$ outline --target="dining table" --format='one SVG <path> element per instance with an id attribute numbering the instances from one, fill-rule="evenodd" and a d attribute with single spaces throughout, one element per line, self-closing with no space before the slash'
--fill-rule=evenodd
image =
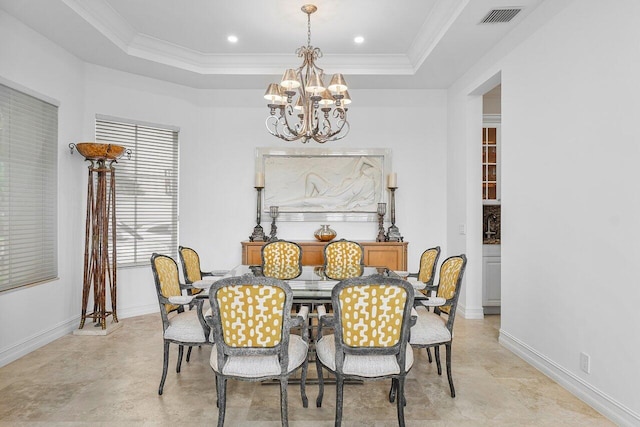
<path id="1" fill-rule="evenodd" d="M 314 266 L 301 266 L 301 274 L 295 278 L 286 280 L 293 292 L 294 304 L 309 304 L 313 305 L 330 303 L 332 289 L 340 280 L 327 277 L 324 272 L 324 266 L 320 265 Z M 262 276 L 262 266 L 256 265 L 240 264 L 220 276 L 207 278 L 193 283 L 193 287 L 203 289 L 207 292 L 214 282 L 223 278 L 247 275 Z M 378 274 L 383 276 L 406 279 L 405 272 L 397 272 L 383 266 L 363 266 L 361 276 L 366 276 Z M 441 306 L 447 301 L 443 298 L 425 295 L 421 292 L 415 292 L 414 300 L 420 304 L 427 306 Z M 424 289 L 424 283 L 415 280 L 409 279 L 415 290 Z M 206 297 L 206 292 L 201 292 L 200 298 Z"/>

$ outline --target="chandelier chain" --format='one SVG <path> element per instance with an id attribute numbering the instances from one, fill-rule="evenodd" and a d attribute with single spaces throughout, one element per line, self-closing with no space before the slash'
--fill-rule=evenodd
<path id="1" fill-rule="evenodd" d="M 309 47 L 311 46 L 310 42 L 311 38 L 311 34 L 310 13 L 307 13 L 308 27 L 308 31 L 307 46 Z"/>

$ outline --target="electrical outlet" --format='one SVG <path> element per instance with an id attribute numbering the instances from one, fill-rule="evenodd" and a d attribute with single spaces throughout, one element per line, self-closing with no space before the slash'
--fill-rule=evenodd
<path id="1" fill-rule="evenodd" d="M 580 356 L 580 369 L 589 375 L 590 371 L 590 356 L 587 354 L 581 351 Z"/>

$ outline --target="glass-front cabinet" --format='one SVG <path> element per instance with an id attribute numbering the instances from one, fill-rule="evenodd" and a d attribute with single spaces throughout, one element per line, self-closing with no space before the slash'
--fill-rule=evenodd
<path id="1" fill-rule="evenodd" d="M 500 128 L 499 124 L 485 124 L 482 130 L 482 198 L 484 204 L 494 204 L 500 202 L 500 170 L 499 166 L 500 157 L 499 150 Z"/>

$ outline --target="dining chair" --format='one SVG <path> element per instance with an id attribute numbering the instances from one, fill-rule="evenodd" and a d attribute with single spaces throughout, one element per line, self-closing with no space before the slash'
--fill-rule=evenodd
<path id="1" fill-rule="evenodd" d="M 212 277 L 214 276 L 213 272 L 205 272 L 201 270 L 200 258 L 198 254 L 194 249 L 187 247 L 179 246 L 179 255 L 183 271 L 185 282 L 189 287 L 187 289 L 189 294 L 192 295 L 198 294 L 204 290 L 203 288 L 192 287 L 193 283 L 201 281 L 206 277 Z"/>
<path id="2" fill-rule="evenodd" d="M 451 369 L 451 356 L 454 322 L 462 281 L 467 261 L 467 257 L 463 254 L 447 258 L 441 265 L 436 298 L 430 298 L 416 305 L 417 317 L 416 323 L 411 329 L 411 335 L 410 342 L 411 346 L 419 348 L 434 348 L 435 357 L 437 366 L 438 375 L 442 375 L 439 352 L 440 345 L 445 345 L 446 353 L 447 376 L 450 388 L 451 397 L 455 397 L 455 392 Z M 443 305 L 434 305 L 432 311 L 428 311 L 427 307 L 432 304 L 432 300 L 442 300 Z"/>
<path id="3" fill-rule="evenodd" d="M 205 272 L 201 270 L 200 258 L 198 254 L 194 249 L 187 247 L 179 246 L 179 256 L 183 271 L 183 276 L 185 280 L 185 288 L 188 295 L 197 295 L 208 289 L 208 287 L 216 280 L 208 280 L 204 277 L 214 278 L 214 272 Z M 204 299 L 202 308 L 205 313 L 209 308 L 208 299 Z M 187 350 L 186 361 L 189 362 L 192 350 L 191 346 Z M 195 300 L 191 303 L 190 308 L 195 304 Z"/>
<path id="4" fill-rule="evenodd" d="M 349 278 L 362 276 L 364 264 L 364 251 L 362 246 L 356 242 L 342 239 L 327 244 L 324 248 L 324 273 L 327 278 L 337 280 L 343 280 Z"/>
<path id="5" fill-rule="evenodd" d="M 427 296 L 436 294 L 438 287 L 433 285 L 434 282 L 437 263 L 441 252 L 440 246 L 427 249 L 423 252 L 420 259 L 420 264 L 418 272 L 409 274 L 407 280 L 413 284 L 415 289 Z M 432 363 L 432 356 L 429 348 L 426 349 L 429 363 Z M 419 300 L 414 300 L 414 305 L 420 304 Z"/>
<path id="6" fill-rule="evenodd" d="M 437 291 L 437 287 L 433 285 L 435 277 L 436 267 L 441 251 L 441 247 L 438 246 L 431 248 L 424 251 L 421 256 L 419 269 L 417 273 L 412 273 L 408 275 L 409 281 L 413 283 L 418 282 L 414 287 L 424 294 L 428 296 L 431 291 Z M 417 299 L 415 303 L 419 303 Z M 412 280 L 413 277 L 417 280 Z"/>
<path id="7" fill-rule="evenodd" d="M 184 346 L 197 346 L 210 343 L 209 338 L 209 328 L 204 319 L 202 312 L 202 300 L 197 298 L 193 295 L 181 295 L 185 286 L 179 282 L 179 272 L 177 264 L 172 257 L 155 253 L 151 257 L 151 265 L 157 293 L 163 327 L 164 354 L 163 363 L 163 370 L 158 394 L 162 396 L 168 368 L 170 343 L 178 344 L 178 356 L 176 372 L 180 372 Z M 189 308 L 190 304 L 195 302 L 197 310 L 184 309 Z"/>
<path id="8" fill-rule="evenodd" d="M 319 384 L 319 394 L 316 401 L 317 407 L 321 407 L 324 391 L 323 368 L 332 373 L 336 379 L 336 404 L 335 425 L 340 427 L 342 420 L 343 398 L 344 383 L 346 379 L 368 380 L 386 378 L 392 378 L 397 384 L 398 395 L 404 397 L 405 378 L 413 363 L 413 351 L 408 341 L 414 295 L 413 287 L 402 279 L 386 277 L 381 275 L 367 276 L 347 279 L 336 284 L 332 291 L 333 315 L 327 315 L 324 305 L 317 307 L 318 321 L 316 348 L 316 362 Z M 404 426 L 404 399 L 397 399 L 397 415 L 400 426 Z M 323 328 L 333 328 L 333 334 L 322 336 Z"/>
<path id="9" fill-rule="evenodd" d="M 226 384 L 228 379 L 251 381 L 262 381 L 276 378 L 280 383 L 281 409 L 281 421 L 283 426 L 288 426 L 287 393 L 288 378 L 295 371 L 302 367 L 300 387 L 303 406 L 307 408 L 308 402 L 305 390 L 309 341 L 307 324 L 309 311 L 307 306 L 302 306 L 297 315 L 291 316 L 293 297 L 291 289 L 285 281 L 273 278 L 245 275 L 221 279 L 213 284 L 209 293 L 212 315 L 206 319 L 214 334 L 214 343 L 209 364 L 215 373 L 218 393 L 218 426 L 223 427 L 226 408 Z M 302 335 L 291 334 L 290 330 L 295 327 L 301 329 Z"/>
<path id="10" fill-rule="evenodd" d="M 262 272 L 264 276 L 284 280 L 292 279 L 298 277 L 302 271 L 302 248 L 296 243 L 284 240 L 276 240 L 276 241 L 266 243 L 261 249 L 262 267 Z"/>

